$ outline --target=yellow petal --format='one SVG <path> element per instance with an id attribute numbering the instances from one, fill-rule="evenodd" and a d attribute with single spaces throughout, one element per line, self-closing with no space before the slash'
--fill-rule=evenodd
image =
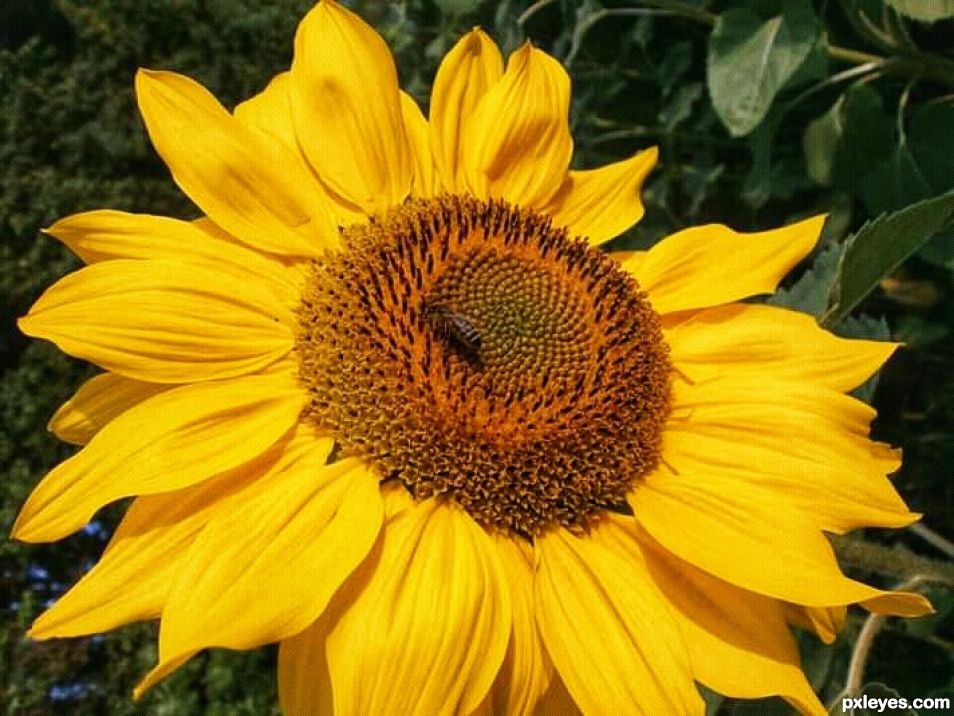
<path id="1" fill-rule="evenodd" d="M 87 360 L 123 376 L 149 382 L 180 383 L 229 377 L 247 373 L 269 366 L 292 349 L 297 322 L 293 312 L 272 293 L 224 267 L 200 266 L 172 260 L 154 261 L 120 259 L 94 264 L 64 277 L 45 292 L 18 324 L 24 334 L 52 341 L 66 353 Z"/>
<path id="2" fill-rule="evenodd" d="M 191 547 L 163 609 L 159 643 L 160 666 L 212 646 L 247 649 L 284 639 L 302 631 L 320 616 L 334 592 L 367 555 L 380 530 L 383 511 L 376 474 L 354 458 L 325 465 L 333 440 L 305 436 L 290 447 L 277 467 L 212 517 Z M 145 680 L 144 689 L 155 682 Z"/>
<path id="3" fill-rule="evenodd" d="M 203 255 L 195 254 L 185 259 L 192 263 L 226 268 L 233 273 L 246 273 L 250 281 L 270 290 L 291 313 L 297 312 L 306 281 L 311 274 L 312 258 L 288 256 L 283 257 L 254 250 L 242 244 L 207 217 L 201 217 L 190 222 L 203 236 L 206 248 Z M 282 319 L 287 320 L 288 313 Z"/>
<path id="4" fill-rule="evenodd" d="M 573 149 L 568 123 L 570 80 L 565 70 L 555 59 L 526 43 L 511 55 L 502 78 L 487 91 L 477 105 L 464 137 L 464 153 L 469 187 L 479 197 L 500 197 L 522 206 L 542 209 L 563 184 Z"/>
<path id="5" fill-rule="evenodd" d="M 310 176 L 296 169 L 295 161 L 280 142 L 273 141 L 237 121 L 198 83 L 175 73 L 140 70 L 135 79 L 140 110 L 153 144 L 169 168 L 176 182 L 207 215 L 232 235 L 253 247 L 283 255 L 302 256 L 319 256 L 327 249 L 337 245 L 337 233 L 321 195 Z"/>
<path id="6" fill-rule="evenodd" d="M 170 675 L 189 660 L 192 656 L 182 656 L 175 660 L 165 662 L 151 671 L 133 690 L 133 696 L 134 700 L 140 700 L 147 690 L 160 681 Z"/>
<path id="7" fill-rule="evenodd" d="M 934 610 L 930 602 L 921 594 L 904 592 L 892 592 L 881 592 L 876 596 L 859 601 L 860 605 L 873 613 L 888 616 L 917 617 L 933 614 Z"/>
<path id="8" fill-rule="evenodd" d="M 172 491 L 196 483 L 247 462 L 262 454 L 294 425 L 308 398 L 291 374 L 278 373 L 184 386 L 155 395 L 111 421 L 79 453 L 54 468 L 31 494 L 14 524 L 13 537 L 27 542 L 54 541 L 82 527 L 100 507 L 123 497 Z"/>
<path id="9" fill-rule="evenodd" d="M 325 640 L 333 622 L 332 616 L 326 611 L 314 624 L 294 637 L 281 641 L 278 660 L 278 687 L 281 710 L 285 716 L 322 716 L 335 713 L 332 696 L 333 690 L 328 669 Z"/>
<path id="10" fill-rule="evenodd" d="M 417 502 L 405 487 L 399 480 L 389 480 L 381 483 L 381 491 L 385 506 L 385 514 L 388 521 L 395 517 L 398 513 L 414 508 Z"/>
<path id="11" fill-rule="evenodd" d="M 34 622 L 29 634 L 32 638 L 70 637 L 107 631 L 130 622 L 159 617 L 171 586 L 181 569 L 188 549 L 213 514 L 228 507 L 231 499 L 270 471 L 281 456 L 288 441 L 281 441 L 255 460 L 196 485 L 166 493 L 139 497 L 131 505 L 97 565 Z"/>
<path id="12" fill-rule="evenodd" d="M 534 614 L 533 595 L 534 567 L 531 546 L 521 544 L 509 537 L 496 537 L 495 542 L 508 581 L 513 612 L 513 625 L 507 652 L 502 667 L 492 690 L 492 697 L 488 704 L 490 713 L 523 715 L 532 714 L 537 703 L 548 689 L 553 678 L 553 665 L 543 646 L 542 640 L 537 628 Z"/>
<path id="13" fill-rule="evenodd" d="M 806 607 L 784 603 L 784 609 L 787 620 L 793 625 L 805 630 L 814 632 L 826 644 L 832 644 L 844 627 L 848 609 L 844 606 L 829 608 Z"/>
<path id="14" fill-rule="evenodd" d="M 96 210 L 67 217 L 58 221 L 45 231 L 61 241 L 88 264 L 110 259 L 173 259 L 217 267 L 226 267 L 229 272 L 246 275 L 253 282 L 269 289 L 287 302 L 299 298 L 300 290 L 294 283 L 286 266 L 276 259 L 242 245 L 206 219 L 193 222 L 186 222 L 166 217 L 107 210 Z"/>
<path id="15" fill-rule="evenodd" d="M 283 714 L 290 716 L 315 716 L 334 713 L 333 692 L 325 646 L 328 634 L 367 582 L 368 572 L 359 568 L 341 587 L 326 609 L 314 623 L 296 635 L 282 641 L 279 649 L 278 678 L 279 698 Z M 402 484 L 394 479 L 380 484 L 380 491 L 386 523 L 391 523 L 398 513 L 411 509 L 417 504 Z M 383 539 L 380 533 L 378 539 L 367 559 L 367 564 L 376 564 L 380 557 L 380 549 Z"/>
<path id="16" fill-rule="evenodd" d="M 498 557 L 490 537 L 463 511 L 442 502 L 430 499 L 398 512 L 386 522 L 380 546 L 343 588 L 342 598 L 348 606 L 327 636 L 327 659 L 334 690 L 334 712 L 360 714 L 439 714 L 468 713 L 478 708 L 487 694 L 503 660 L 511 629 L 510 599 Z M 394 688 L 400 683 L 414 688 Z"/>
<path id="17" fill-rule="evenodd" d="M 809 418 L 827 421 L 830 425 L 851 435 L 867 437 L 870 425 L 876 414 L 875 410 L 861 401 L 838 391 L 804 382 L 779 381 L 768 375 L 728 375 L 689 384 L 681 380 L 674 381 L 672 399 L 674 413 L 670 424 L 688 423 L 695 419 L 699 410 L 706 410 L 706 421 L 716 421 L 723 427 L 731 427 L 733 418 L 741 417 L 740 405 L 747 405 L 751 413 L 745 424 L 754 430 L 757 425 L 764 433 L 788 431 L 809 441 L 823 439 L 816 424 L 806 422 Z M 765 409 L 755 410 L 754 405 L 762 405 Z"/>
<path id="18" fill-rule="evenodd" d="M 287 161 L 294 161 L 296 173 L 313 178 L 309 188 L 321 196 L 324 204 L 339 226 L 366 222 L 367 214 L 353 203 L 332 191 L 315 175 L 302 152 L 294 126 L 291 105 L 291 78 L 289 72 L 283 72 L 274 77 L 262 92 L 237 105 L 233 114 L 239 122 L 264 134 L 271 141 L 280 142 Z"/>
<path id="19" fill-rule="evenodd" d="M 685 561 L 731 584 L 767 596 L 807 606 L 829 607 L 898 596 L 891 607 L 907 613 L 929 613 L 930 605 L 919 595 L 892 595 L 847 578 L 841 573 L 828 540 L 806 515 L 791 506 L 782 496 L 742 481 L 724 478 L 717 481 L 707 480 L 705 474 L 672 475 L 659 471 L 644 479 L 631 493 L 630 502 L 640 524 L 663 547 Z"/>
<path id="20" fill-rule="evenodd" d="M 547 649 L 565 685 L 583 713 L 702 714 L 705 708 L 694 684 L 688 652 L 671 613 L 645 572 L 645 565 L 619 553 L 591 535 L 578 539 L 561 528 L 545 534 L 535 542 L 540 564 L 535 588 L 538 626 Z"/>
<path id="21" fill-rule="evenodd" d="M 95 210 L 77 214 L 60 219 L 43 232 L 56 237 L 87 264 L 118 258 L 154 259 L 159 258 L 182 258 L 182 252 L 187 252 L 190 258 L 207 255 L 205 236 L 191 223 L 167 217 L 110 210 Z"/>
<path id="22" fill-rule="evenodd" d="M 171 387 L 166 384 L 145 383 L 109 373 L 104 373 L 87 380 L 68 401 L 59 408 L 48 423 L 48 429 L 63 441 L 83 446 L 104 426 L 114 418 L 146 399 Z"/>
<path id="23" fill-rule="evenodd" d="M 561 678 L 555 673 L 547 691 L 544 693 L 533 712 L 534 716 L 579 716 L 583 713 L 573 700 Z"/>
<path id="24" fill-rule="evenodd" d="M 771 375 L 774 380 L 802 380 L 841 391 L 847 391 L 857 387 L 881 367 L 899 345 L 893 343 L 839 338 L 819 327 L 812 317 L 795 311 L 763 305 L 731 304 L 700 311 L 665 332 L 666 341 L 670 347 L 672 360 L 680 372 L 696 381 L 724 375 L 757 374 Z"/>
<path id="25" fill-rule="evenodd" d="M 635 275 L 646 257 L 648 251 L 621 251 L 609 252 L 608 255 L 612 257 L 621 264 L 622 268 L 630 274 Z"/>
<path id="26" fill-rule="evenodd" d="M 642 288 L 648 293 L 654 309 L 661 314 L 728 303 L 751 296 L 773 292 L 782 278 L 809 252 L 818 240 L 825 217 L 819 216 L 776 230 L 752 233 L 739 233 L 719 224 L 689 228 L 674 234 L 652 247 L 634 273 Z"/>
<path id="27" fill-rule="evenodd" d="M 710 380 L 688 386 L 677 380 L 673 386 L 673 402 L 677 409 L 663 436 L 663 452 L 666 464 L 680 474 L 704 476 L 709 485 L 718 486 L 726 478 L 728 491 L 737 479 L 774 493 L 798 509 L 822 530 L 840 533 L 866 526 L 905 527 L 919 516 L 910 512 L 886 476 L 900 466 L 896 453 L 885 446 L 871 441 L 867 436 L 873 410 L 847 395 L 808 384 L 791 384 L 764 378 L 743 376 Z"/>
<path id="28" fill-rule="evenodd" d="M 312 168 L 331 189 L 369 212 L 380 211 L 401 203 L 410 191 L 413 173 L 413 163 L 405 132 L 395 66 L 386 43 L 374 30 L 357 16 L 334 2 L 321 2 L 302 19 L 296 34 L 290 93 L 294 123 L 301 147 Z"/>
<path id="29" fill-rule="evenodd" d="M 243 125 L 254 128 L 273 140 L 281 143 L 288 152 L 299 160 L 301 170 L 310 171 L 304 161 L 304 157 L 300 153 L 292 119 L 290 96 L 290 72 L 284 71 L 273 77 L 262 92 L 238 104 L 233 111 L 233 116 Z"/>
<path id="30" fill-rule="evenodd" d="M 599 245 L 620 234 L 636 223 L 643 215 L 645 211 L 640 195 L 643 182 L 655 164 L 659 151 L 654 147 L 640 152 L 629 159 L 591 170 L 570 171 L 558 193 L 553 197 L 544 212 L 553 218 L 553 224 L 558 227 L 567 227 L 571 235 L 586 237 L 592 245 Z"/>
<path id="31" fill-rule="evenodd" d="M 402 91 L 400 95 L 401 107 L 408 140 L 412 155 L 414 168 L 414 176 L 412 190 L 413 195 L 419 197 L 430 197 L 437 193 L 435 189 L 436 181 L 434 162 L 431 152 L 430 139 L 427 122 L 413 97 Z"/>
<path id="32" fill-rule="evenodd" d="M 816 632 L 825 643 L 832 643 L 844 627 L 847 616 L 847 606 L 842 606 L 828 608 L 819 608 L 805 607 L 805 613 Z"/>
<path id="33" fill-rule="evenodd" d="M 468 183 L 465 172 L 464 140 L 472 131 L 471 121 L 478 103 L 503 74 L 503 61 L 499 50 L 493 40 L 479 29 L 474 29 L 462 37 L 444 57 L 437 71 L 431 95 L 430 120 L 431 143 L 435 161 L 443 184 L 450 192 L 464 192 L 472 189 Z"/>
<path id="34" fill-rule="evenodd" d="M 682 638 L 689 650 L 694 678 L 712 690 L 731 697 L 752 699 L 777 695 L 785 697 L 803 713 L 822 714 L 827 713 L 807 681 L 801 667 L 798 647 L 786 623 L 783 603 L 736 587 L 687 564 L 662 548 L 631 521 L 612 516 L 599 528 L 623 554 L 636 554 L 644 560 L 651 579 L 671 607 Z"/>

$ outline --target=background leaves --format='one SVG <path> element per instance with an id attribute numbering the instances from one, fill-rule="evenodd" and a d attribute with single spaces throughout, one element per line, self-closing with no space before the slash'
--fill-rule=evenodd
<path id="1" fill-rule="evenodd" d="M 828 308 L 819 320 L 828 327 L 835 326 L 906 259 L 941 231 L 954 225 L 954 194 L 948 194 L 911 205 L 891 214 L 883 215 L 868 223 L 846 240 L 831 287 Z"/>
<path id="2" fill-rule="evenodd" d="M 930 22 L 947 18 L 954 17 L 954 1 L 950 0 L 889 0 L 889 4 L 899 12 L 914 19 Z"/>
<path id="3" fill-rule="evenodd" d="M 778 14 L 764 15 L 772 3 L 760 5 L 761 14 L 745 6 L 730 9 L 719 15 L 708 43 L 707 79 L 709 92 L 716 112 L 733 137 L 749 134 L 765 117 L 774 98 L 793 76 L 808 56 L 820 33 L 820 26 L 808 0 L 801 0 L 780 6 Z"/>

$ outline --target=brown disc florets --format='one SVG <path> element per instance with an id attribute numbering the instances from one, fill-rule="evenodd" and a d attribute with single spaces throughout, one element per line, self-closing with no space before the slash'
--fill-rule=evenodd
<path id="1" fill-rule="evenodd" d="M 668 412 L 670 366 L 658 319 L 634 281 L 612 258 L 553 227 L 547 217 L 503 203 L 453 195 L 409 202 L 382 219 L 344 229 L 345 249 L 315 262 L 301 301 L 297 347 L 301 381 L 312 397 L 306 418 L 334 434 L 344 454 L 360 456 L 375 466 L 384 479 L 399 478 L 415 498 L 442 495 L 457 502 L 485 527 L 530 537 L 555 524 L 581 530 L 600 510 L 622 506 L 632 482 L 656 464 L 662 424 Z"/>

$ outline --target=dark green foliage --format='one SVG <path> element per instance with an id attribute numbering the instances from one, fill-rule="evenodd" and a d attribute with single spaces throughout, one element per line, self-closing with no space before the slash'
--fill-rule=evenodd
<path id="1" fill-rule="evenodd" d="M 788 4 L 777 12 L 759 13 L 747 7 L 732 8 L 719 15 L 709 41 L 708 70 L 708 86 L 715 110 L 733 137 L 746 136 L 765 119 L 775 95 L 788 83 L 805 61 L 817 40 L 821 29 L 808 0 L 800 0 Z"/>
<path id="2" fill-rule="evenodd" d="M 847 316 L 880 282 L 933 237 L 954 225 L 954 194 L 946 194 L 910 205 L 901 210 L 881 216 L 866 224 L 846 241 L 829 296 L 829 306 L 819 320 L 828 327 L 832 327 Z"/>
<path id="3" fill-rule="evenodd" d="M 888 0 L 888 4 L 906 16 L 926 22 L 932 22 L 943 19 L 954 17 L 954 3 L 950 0 Z"/>
<path id="4" fill-rule="evenodd" d="M 262 88 L 271 76 L 289 65 L 294 28 L 310 2 L 154 2 L 63 2 L 52 5 L 13 2 L 2 7 L 33 27 L 2 36 L 5 49 L 0 50 L 0 90 L 6 101 L 0 117 L 0 289 L 3 321 L 0 325 L 0 417 L 0 529 L 7 533 L 19 506 L 40 475 L 71 452 L 43 429 L 55 409 L 91 370 L 42 343 L 28 343 L 12 325 L 46 285 L 78 264 L 56 241 L 39 235 L 38 230 L 61 216 L 92 208 L 105 207 L 188 216 L 196 211 L 179 193 L 148 143 L 135 106 L 132 81 L 137 66 L 177 70 L 203 81 L 229 106 Z M 265 714 L 275 707 L 274 654 L 266 651 L 245 654 L 217 653 L 201 658 L 137 705 L 130 699 L 132 688 L 155 662 L 155 627 L 142 624 L 102 638 L 30 643 L 23 634 L 45 603 L 79 578 L 103 549 L 108 528 L 121 516 L 121 509 L 110 509 L 97 530 L 53 546 L 29 547 L 6 541 L 0 543 L 0 606 L 4 615 L 0 629 L 0 703 L 10 714 L 84 713 Z"/>
<path id="5" fill-rule="evenodd" d="M 908 344 L 859 395 L 879 407 L 878 437 L 905 448 L 905 464 L 895 481 L 904 496 L 937 533 L 954 535 L 951 476 L 954 472 L 954 229 L 941 230 L 948 201 L 935 198 L 954 189 L 954 11 L 946 0 L 769 0 L 584 0 L 405 0 L 367 0 L 349 3 L 382 32 L 397 57 L 402 85 L 425 104 L 438 61 L 462 32 L 479 23 L 509 52 L 528 38 L 565 62 L 574 78 L 572 117 L 577 167 L 592 167 L 658 144 L 661 160 L 645 189 L 647 216 L 613 248 L 644 247 L 686 225 L 718 221 L 746 230 L 763 229 L 820 211 L 830 215 L 822 243 L 774 302 L 821 317 L 836 296 L 835 330 L 846 335 L 899 339 Z M 13 323 L 48 284 L 79 264 L 73 256 L 38 230 L 64 215 L 101 206 L 187 217 L 196 215 L 150 147 L 136 110 L 132 83 L 136 67 L 170 69 L 195 77 L 231 108 L 289 65 L 294 29 L 311 0 L 35 0 L 0 4 L 0 313 L 0 530 L 8 531 L 20 504 L 45 471 L 74 450 L 46 434 L 45 421 L 92 369 L 18 333 Z M 97 638 L 32 643 L 22 635 L 34 617 L 90 567 L 125 507 L 105 509 L 89 529 L 56 545 L 35 547 L 0 541 L 0 704 L 8 714 L 267 714 L 275 709 L 274 651 L 202 654 L 135 705 L 128 694 L 155 660 L 155 625 L 137 625 Z M 939 615 L 914 622 L 891 621 L 878 638 L 865 673 L 872 695 L 892 689 L 907 697 L 951 694 L 951 589 L 936 587 L 931 593 Z M 863 615 L 858 611 L 832 648 L 799 634 L 809 678 L 826 700 L 841 690 Z M 778 699 L 745 704 L 710 696 L 711 713 L 786 713 Z M 877 538 L 934 559 L 941 554 L 909 533 Z M 887 585 L 898 580 L 879 572 L 856 575 Z"/>

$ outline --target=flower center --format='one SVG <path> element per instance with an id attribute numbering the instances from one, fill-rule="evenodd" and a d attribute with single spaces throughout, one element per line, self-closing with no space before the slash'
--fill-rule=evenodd
<path id="1" fill-rule="evenodd" d="M 315 262 L 299 307 L 300 327 L 297 343 L 301 381 L 312 396 L 306 418 L 334 434 L 344 454 L 359 456 L 373 464 L 384 479 L 399 479 L 417 500 L 438 495 L 455 501 L 485 527 L 529 538 L 556 524 L 580 531 L 603 509 L 625 509 L 625 496 L 634 481 L 657 464 L 661 427 L 668 413 L 670 365 L 658 319 L 635 282 L 614 260 L 552 225 L 547 217 L 503 203 L 458 196 L 411 201 L 382 218 L 344 229 L 345 249 Z"/>

